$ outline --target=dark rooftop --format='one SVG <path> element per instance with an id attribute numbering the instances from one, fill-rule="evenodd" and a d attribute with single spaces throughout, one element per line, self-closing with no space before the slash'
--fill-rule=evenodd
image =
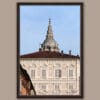
<path id="1" fill-rule="evenodd" d="M 46 51 L 41 51 L 37 52 L 26 54 L 20 56 L 20 58 L 81 58 L 77 55 L 74 55 L 66 54 L 58 52 L 54 52 Z"/>

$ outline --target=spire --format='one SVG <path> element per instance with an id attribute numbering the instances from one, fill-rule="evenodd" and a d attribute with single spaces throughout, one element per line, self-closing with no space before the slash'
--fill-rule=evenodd
<path id="1" fill-rule="evenodd" d="M 51 36 L 52 37 L 53 37 L 53 33 L 51 23 L 51 19 L 49 17 L 49 23 L 47 33 L 47 37 Z"/>
<path id="2" fill-rule="evenodd" d="M 59 50 L 58 45 L 55 40 L 53 36 L 52 26 L 51 23 L 51 19 L 49 17 L 49 21 L 48 28 L 46 38 L 42 44 L 41 45 L 41 50 L 44 51 L 54 51 L 58 52 Z"/>
<path id="3" fill-rule="evenodd" d="M 51 19 L 49 17 L 49 25 L 51 25 Z"/>

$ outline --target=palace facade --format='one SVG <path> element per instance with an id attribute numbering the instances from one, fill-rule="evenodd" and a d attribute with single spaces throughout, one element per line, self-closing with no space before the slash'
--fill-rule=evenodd
<path id="1" fill-rule="evenodd" d="M 80 93 L 80 57 L 77 55 L 72 55 L 70 50 L 69 53 L 70 54 L 65 54 L 62 50 L 61 52 L 56 41 L 54 38 L 51 24 L 51 20 L 49 18 L 49 23 L 47 32 L 46 37 L 41 46 L 39 49 L 39 51 L 28 54 L 22 55 L 20 57 L 20 63 L 24 70 L 25 69 L 29 75 L 36 92 L 36 95 L 79 95 Z"/>

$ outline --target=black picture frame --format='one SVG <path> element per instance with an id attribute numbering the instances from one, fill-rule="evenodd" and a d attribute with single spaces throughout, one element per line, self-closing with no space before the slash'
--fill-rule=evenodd
<path id="1" fill-rule="evenodd" d="M 84 73 L 83 69 L 84 70 L 83 68 L 84 64 L 83 66 L 84 62 L 84 56 L 83 51 L 84 53 L 84 49 L 83 45 L 84 47 L 83 41 L 84 35 L 83 37 L 84 30 L 83 25 L 84 27 L 84 20 L 83 22 L 84 18 L 83 20 L 84 16 L 84 3 L 82 2 L 63 2 L 65 3 L 59 2 L 60 3 L 56 2 L 49 2 L 51 3 L 47 2 L 49 3 L 43 2 L 36 3 L 32 2 L 19 2 L 16 4 L 16 8 L 17 16 L 16 14 L 17 18 L 16 22 L 17 24 L 17 52 L 16 50 L 17 54 L 17 74 L 16 72 L 17 78 L 17 91 L 16 95 L 17 93 L 17 98 L 83 98 L 84 96 Z M 45 95 L 41 96 L 40 95 L 32 96 L 20 96 L 19 93 L 19 77 L 18 79 L 19 75 L 19 68 L 20 64 L 19 61 L 20 53 L 19 55 L 20 49 L 20 6 L 24 5 L 22 6 L 27 5 L 66 5 L 64 6 L 69 5 L 79 5 L 80 7 L 80 12 L 81 10 L 80 15 L 80 43 L 81 41 L 80 46 L 80 59 L 81 57 L 80 62 L 81 67 L 80 72 L 81 70 L 80 78 L 81 82 L 80 80 L 80 95 L 70 95 L 72 96 L 68 95 L 60 95 L 62 96 L 54 95 L 50 96 L 52 95 L 45 96 L 47 95 L 43 96 Z"/>

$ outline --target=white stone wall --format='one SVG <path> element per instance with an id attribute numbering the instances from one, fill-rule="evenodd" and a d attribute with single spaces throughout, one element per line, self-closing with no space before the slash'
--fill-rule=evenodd
<path id="1" fill-rule="evenodd" d="M 78 59 L 70 59 L 64 58 L 66 59 L 58 58 L 60 59 L 52 58 L 31 58 L 33 59 L 29 58 L 24 58 L 22 59 L 21 57 L 20 62 L 24 69 L 26 69 L 28 73 L 31 78 L 33 84 L 35 88 L 37 95 L 79 95 L 79 85 L 80 69 L 80 60 Z M 55 70 L 57 70 L 57 69 L 61 70 L 61 77 L 57 78 L 55 76 Z M 46 77 L 43 77 L 42 72 L 42 70 L 46 70 Z M 69 77 L 69 70 L 72 70 L 73 72 L 73 73 L 72 77 Z M 32 77 L 32 76 L 31 70 L 35 70 L 35 74 L 33 74 L 34 77 Z"/>

